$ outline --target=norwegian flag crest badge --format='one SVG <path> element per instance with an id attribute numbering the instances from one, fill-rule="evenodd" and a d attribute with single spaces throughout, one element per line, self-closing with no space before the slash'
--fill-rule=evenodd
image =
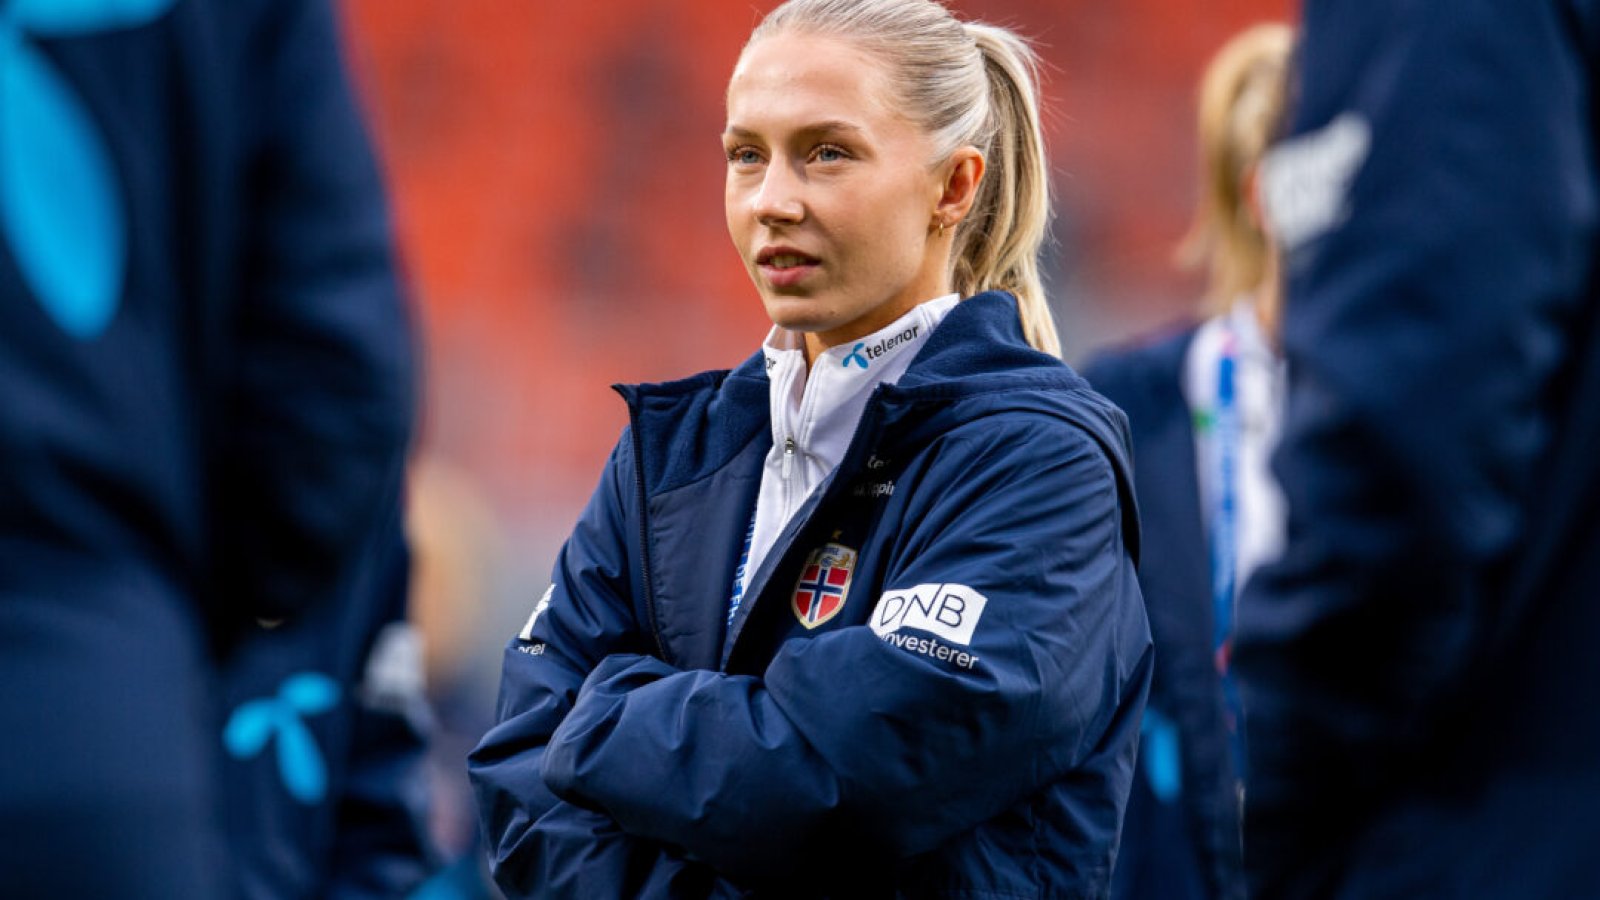
<path id="1" fill-rule="evenodd" d="M 832 619 L 845 605 L 857 555 L 855 550 L 836 543 L 829 543 L 811 553 L 803 567 L 792 597 L 791 607 L 801 624 L 808 629 L 813 629 Z"/>

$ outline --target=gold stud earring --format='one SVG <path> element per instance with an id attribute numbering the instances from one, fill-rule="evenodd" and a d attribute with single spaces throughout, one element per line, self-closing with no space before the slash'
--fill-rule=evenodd
<path id="1" fill-rule="evenodd" d="M 938 223 L 938 234 L 941 239 L 944 236 L 947 224 L 942 218 Z"/>

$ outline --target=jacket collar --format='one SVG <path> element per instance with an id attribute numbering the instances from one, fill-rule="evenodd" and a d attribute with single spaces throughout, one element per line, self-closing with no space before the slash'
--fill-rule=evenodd
<path id="1" fill-rule="evenodd" d="M 1016 410 L 1031 410 L 1064 419 L 1087 431 L 1110 457 L 1125 498 L 1125 537 L 1137 559 L 1138 529 L 1133 505 L 1131 452 L 1126 416 L 1057 358 L 1030 347 L 1023 336 L 1015 298 L 1007 292 L 990 291 L 962 300 L 933 332 L 897 384 L 880 386 L 873 397 L 883 405 L 882 431 L 897 433 L 896 444 L 915 445 L 981 416 Z M 770 444 L 769 385 L 764 354 L 758 350 L 732 371 L 709 372 L 672 382 L 615 387 L 629 403 L 645 497 L 651 497 L 708 477 L 727 465 L 754 441 L 762 441 L 762 453 Z"/>

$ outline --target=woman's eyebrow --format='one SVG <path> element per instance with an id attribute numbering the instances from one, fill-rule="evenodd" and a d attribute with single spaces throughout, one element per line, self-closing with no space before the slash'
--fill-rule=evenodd
<path id="1" fill-rule="evenodd" d="M 845 120 L 825 120 L 803 126 L 795 131 L 798 136 L 807 137 L 829 136 L 842 134 L 859 135 L 865 131 L 860 126 Z M 739 139 L 751 139 L 761 137 L 760 133 L 740 125 L 730 123 L 722 133 L 724 137 L 731 137 Z"/>

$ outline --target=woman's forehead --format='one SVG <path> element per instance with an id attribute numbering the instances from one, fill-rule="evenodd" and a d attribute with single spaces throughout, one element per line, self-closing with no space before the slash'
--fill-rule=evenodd
<path id="1" fill-rule="evenodd" d="M 766 127 L 816 127 L 822 124 L 846 125 L 869 131 L 878 119 L 893 116 L 887 69 L 881 61 L 854 43 L 840 38 L 807 34 L 780 34 L 760 40 L 746 48 L 730 80 L 727 99 L 729 129 L 751 131 Z"/>

